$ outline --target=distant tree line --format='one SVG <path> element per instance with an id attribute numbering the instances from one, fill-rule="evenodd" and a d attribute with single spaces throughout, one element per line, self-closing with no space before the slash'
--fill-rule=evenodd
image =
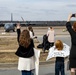
<path id="1" fill-rule="evenodd" d="M 0 21 L 0 26 L 4 26 L 5 23 L 13 23 L 16 27 L 16 25 L 18 22 L 23 26 L 30 26 L 28 25 L 35 26 L 64 26 L 66 23 L 66 21 L 24 21 L 26 22 L 22 21 L 11 21 L 13 22 L 9 21 Z M 71 21 L 72 24 L 74 21 Z"/>

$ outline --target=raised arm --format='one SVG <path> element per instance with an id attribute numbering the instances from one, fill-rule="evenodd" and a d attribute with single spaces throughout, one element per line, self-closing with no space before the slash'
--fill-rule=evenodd
<path id="1" fill-rule="evenodd" d="M 17 40 L 19 44 L 19 39 L 21 31 L 20 29 L 21 29 L 20 23 L 17 23 Z"/>
<path id="2" fill-rule="evenodd" d="M 73 14 L 69 14 L 66 25 L 66 27 L 70 34 L 72 30 L 72 26 L 70 22 L 71 18 L 75 16 Z"/>
<path id="3" fill-rule="evenodd" d="M 67 21 L 68 22 L 70 22 L 72 15 L 73 14 L 69 14 Z"/>

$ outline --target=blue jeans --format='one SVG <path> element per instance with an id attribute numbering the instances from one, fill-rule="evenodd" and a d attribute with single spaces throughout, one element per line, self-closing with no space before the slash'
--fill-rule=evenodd
<path id="1" fill-rule="evenodd" d="M 29 71 L 23 70 L 22 73 L 22 75 L 35 75 L 31 72 L 33 71 Z"/>
<path id="2" fill-rule="evenodd" d="M 59 75 L 60 72 L 62 74 L 60 75 L 65 75 L 64 66 L 64 62 L 56 62 L 55 65 L 55 75 Z"/>

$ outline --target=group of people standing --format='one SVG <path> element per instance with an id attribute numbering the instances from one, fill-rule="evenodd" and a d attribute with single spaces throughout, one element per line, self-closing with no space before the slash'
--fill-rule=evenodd
<path id="1" fill-rule="evenodd" d="M 22 75 L 34 75 L 32 72 L 33 69 L 35 69 L 34 54 L 34 45 L 33 38 L 37 38 L 38 37 L 34 36 L 34 33 L 32 29 L 31 28 L 30 26 L 29 28 L 24 30 L 21 32 L 21 28 L 19 22 L 17 25 L 17 38 L 19 46 L 15 54 L 19 57 L 18 65 L 18 69 L 22 72 Z M 76 21 L 72 26 L 70 20 L 73 16 L 74 18 L 74 15 L 72 14 L 70 14 L 67 21 L 66 26 L 67 29 L 70 34 L 71 38 L 71 46 L 69 58 L 70 64 L 69 68 L 70 66 L 71 75 L 75 75 L 76 67 L 76 51 L 75 53 L 76 47 Z M 54 30 L 51 26 L 47 33 L 49 45 L 50 45 L 54 46 L 55 44 L 55 48 L 58 50 L 63 50 L 63 46 L 64 48 L 63 43 L 61 40 L 56 40 L 54 43 L 54 39 L 55 33 L 54 35 Z M 56 57 L 55 70 L 55 75 L 59 75 L 59 72 L 61 72 L 61 75 L 65 75 L 64 66 L 64 57 Z"/>

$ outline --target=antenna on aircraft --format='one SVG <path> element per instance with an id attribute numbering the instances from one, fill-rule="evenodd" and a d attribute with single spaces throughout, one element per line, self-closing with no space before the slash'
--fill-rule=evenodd
<path id="1" fill-rule="evenodd" d="M 21 19 L 25 22 L 22 16 Z"/>
<path id="2" fill-rule="evenodd" d="M 25 23 L 25 22 L 24 18 L 21 16 L 22 21 Z M 27 24 L 25 24 L 25 25 L 26 25 Z M 27 26 L 26 27 L 27 29 Z"/>

